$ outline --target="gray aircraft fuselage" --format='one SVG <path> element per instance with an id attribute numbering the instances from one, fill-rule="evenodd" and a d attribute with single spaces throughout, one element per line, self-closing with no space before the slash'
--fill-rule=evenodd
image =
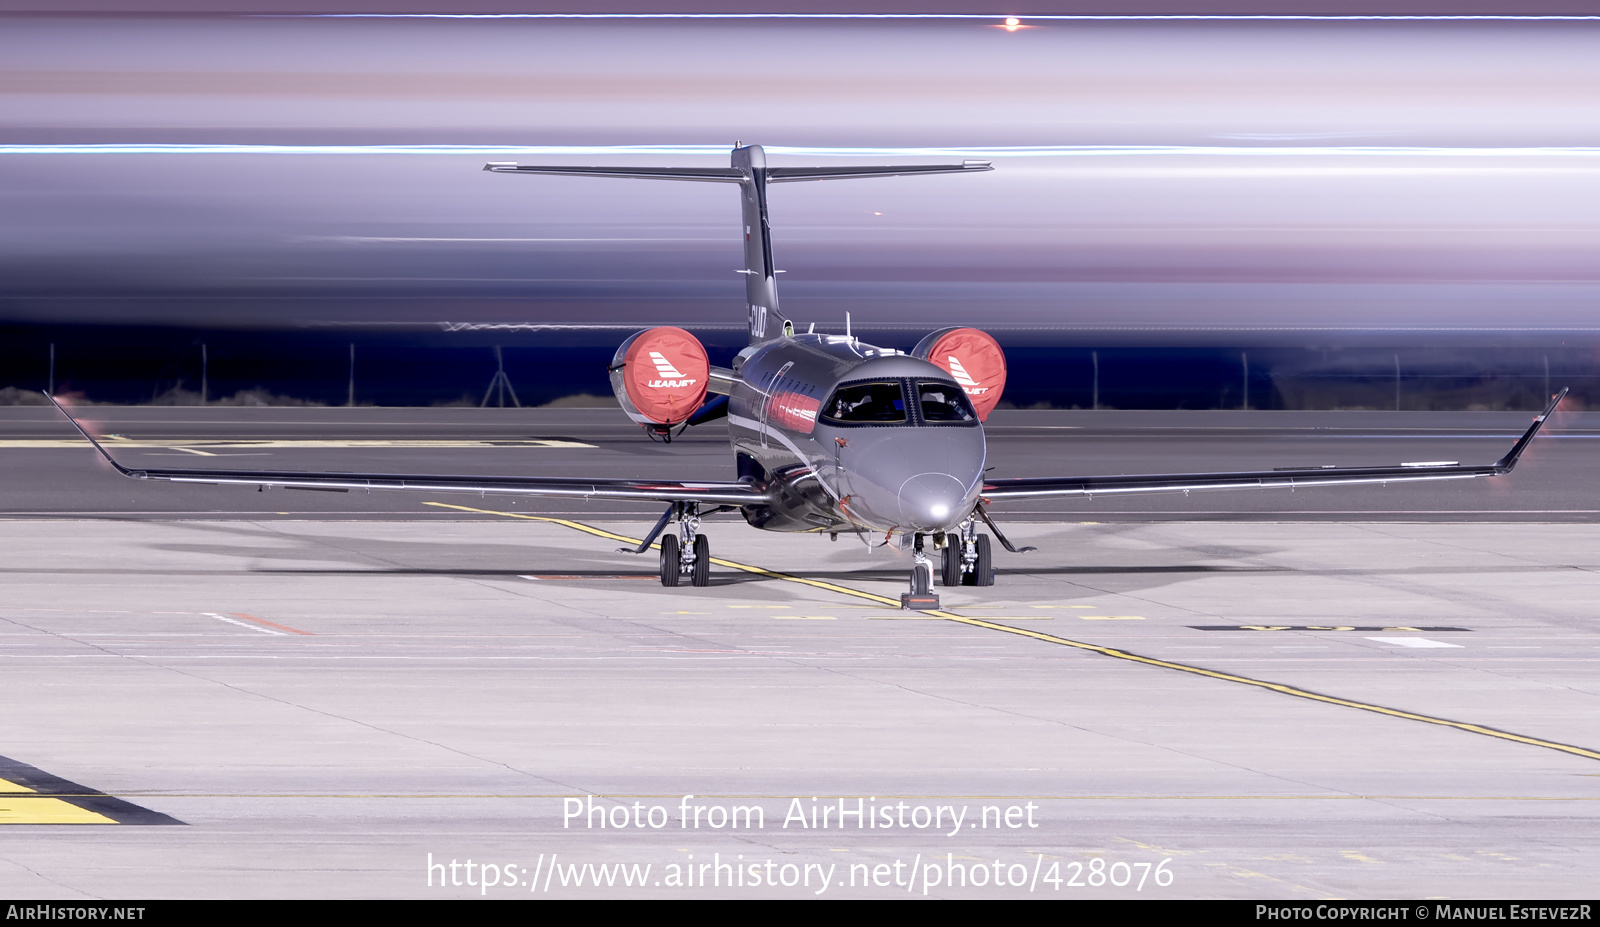
<path id="1" fill-rule="evenodd" d="M 987 451 L 982 426 L 953 378 L 937 365 L 900 353 L 863 344 L 847 336 L 803 334 L 766 341 L 745 350 L 734 363 L 738 373 L 729 400 L 730 437 L 740 477 L 768 488 L 771 503 L 743 509 L 747 520 L 758 528 L 785 531 L 825 529 L 920 532 L 952 531 L 972 514 L 981 486 Z M 840 413 L 840 395 L 868 396 L 879 401 L 867 413 Z M 929 404 L 928 397 L 950 400 L 949 404 Z M 893 397 L 898 388 L 901 408 L 895 409 Z"/>
<path id="2" fill-rule="evenodd" d="M 981 488 L 986 449 L 981 424 L 959 384 L 936 364 L 839 336 L 794 333 L 793 321 L 779 308 L 767 192 L 770 183 L 990 171 L 990 163 L 853 166 L 769 167 L 760 145 L 737 145 L 726 168 L 593 167 L 491 163 L 484 168 L 493 172 L 593 176 L 738 184 L 740 192 L 745 298 L 751 344 L 735 359 L 733 376 L 728 377 L 730 434 L 741 482 L 761 489 L 761 502 L 739 505 L 749 523 L 763 529 L 791 531 L 830 529 L 939 534 L 956 528 L 972 516 Z M 859 415 L 831 415 L 826 403 L 853 407 Z M 839 398 L 854 383 L 871 386 L 863 396 Z M 898 392 L 900 410 L 895 414 L 891 394 Z"/>

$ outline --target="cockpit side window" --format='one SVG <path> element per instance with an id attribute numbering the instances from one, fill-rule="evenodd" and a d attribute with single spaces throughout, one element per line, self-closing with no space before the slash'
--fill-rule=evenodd
<path id="1" fill-rule="evenodd" d="M 846 424 L 903 424 L 908 421 L 901 383 L 897 381 L 884 381 L 846 384 L 838 388 L 824 406 L 822 417 L 825 421 Z"/>
<path id="2" fill-rule="evenodd" d="M 937 381 L 918 381 L 915 385 L 919 399 L 922 420 L 929 425 L 977 423 L 977 416 L 963 390 L 956 384 Z"/>

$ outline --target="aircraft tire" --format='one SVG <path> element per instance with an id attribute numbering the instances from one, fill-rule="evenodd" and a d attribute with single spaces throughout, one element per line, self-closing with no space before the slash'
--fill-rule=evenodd
<path id="1" fill-rule="evenodd" d="M 672 534 L 663 534 L 660 540 L 660 579 L 663 586 L 668 587 L 675 587 L 679 585 L 681 575 L 680 566 L 680 546 L 678 538 Z"/>
<path id="2" fill-rule="evenodd" d="M 994 582 L 994 573 L 992 561 L 992 551 L 989 536 L 980 533 L 976 538 L 976 547 L 977 557 L 975 565 L 975 572 L 972 577 L 973 585 L 982 586 L 992 586 Z"/>
<path id="3" fill-rule="evenodd" d="M 920 564 L 915 564 L 912 571 L 911 584 L 911 591 L 913 595 L 927 595 L 931 593 L 932 579 L 932 573 L 931 564 L 926 567 Z"/>
<path id="4" fill-rule="evenodd" d="M 962 565 L 963 551 L 962 544 L 959 538 L 952 536 L 947 536 L 947 543 L 942 552 L 941 575 L 941 583 L 945 586 L 957 586 L 962 584 Z"/>
<path id="5" fill-rule="evenodd" d="M 692 585 L 698 587 L 709 586 L 709 573 L 710 559 L 709 540 L 705 535 L 700 534 L 695 537 L 693 546 L 694 562 L 691 577 Z"/>

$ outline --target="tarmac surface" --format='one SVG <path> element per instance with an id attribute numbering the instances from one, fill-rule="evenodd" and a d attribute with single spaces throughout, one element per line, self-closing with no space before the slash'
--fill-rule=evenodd
<path id="1" fill-rule="evenodd" d="M 1594 897 L 1600 861 L 1600 637 L 1595 631 L 1600 502 L 1584 414 L 1560 418 L 1512 476 L 1449 487 L 1222 493 L 995 515 L 1029 555 L 998 554 L 995 587 L 943 589 L 940 612 L 899 612 L 907 555 L 711 520 L 712 586 L 663 590 L 653 556 L 616 553 L 657 514 L 464 498 L 247 491 L 139 484 L 108 472 L 40 409 L 0 409 L 1 537 L 0 893 L 16 898 L 309 897 L 1219 897 L 1281 900 Z M 239 466 L 491 472 L 537 459 L 533 472 L 729 477 L 726 446 L 710 431 L 656 447 L 600 410 L 93 409 L 129 463 L 243 453 Z M 1499 457 L 1528 419 L 1524 414 L 1014 413 L 995 417 L 990 452 L 998 476 Z"/>

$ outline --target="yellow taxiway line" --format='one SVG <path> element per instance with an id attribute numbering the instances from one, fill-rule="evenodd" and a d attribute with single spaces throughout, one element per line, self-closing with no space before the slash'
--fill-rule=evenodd
<path id="1" fill-rule="evenodd" d="M 1115 648 L 1078 641 L 1031 629 L 1011 627 L 989 620 L 965 617 L 941 610 L 926 610 L 921 615 L 990 630 L 1013 634 L 1131 662 L 1267 690 L 1298 698 L 1376 713 L 1390 717 L 1450 728 L 1474 734 L 1557 751 L 1600 761 L 1600 751 L 1500 730 L 1482 725 L 1452 720 L 1319 693 L 1292 686 L 1145 656 Z M 714 564 L 775 579 L 809 586 L 898 608 L 900 604 L 897 600 L 832 583 L 795 576 L 760 567 L 712 557 Z M 600 537 L 637 545 L 640 539 L 631 538 L 568 519 L 503 512 L 435 502 L 424 504 L 474 513 L 540 521 L 557 524 Z"/>

